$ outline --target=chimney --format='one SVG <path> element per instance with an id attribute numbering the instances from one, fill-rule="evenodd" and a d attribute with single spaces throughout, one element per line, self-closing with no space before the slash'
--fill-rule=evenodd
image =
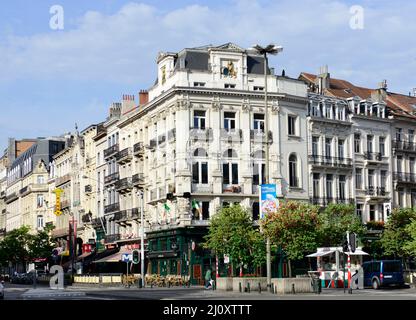
<path id="1" fill-rule="evenodd" d="M 130 95 L 124 94 L 122 97 L 122 103 L 121 114 L 125 114 L 132 110 L 136 107 L 135 102 L 135 97 L 134 95 Z"/>
<path id="2" fill-rule="evenodd" d="M 109 119 L 116 118 L 120 118 L 121 114 L 122 104 L 120 103 L 112 103 L 111 107 L 110 105 L 109 115 Z"/>
<path id="3" fill-rule="evenodd" d="M 147 104 L 149 100 L 149 95 L 147 90 L 140 90 L 139 95 L 139 106 L 141 106 Z"/>
<path id="4" fill-rule="evenodd" d="M 371 98 L 373 102 L 379 102 L 377 103 L 384 102 L 385 102 L 387 97 L 387 80 L 384 80 L 378 84 L 378 88 L 375 90 L 371 92 Z"/>
<path id="5" fill-rule="evenodd" d="M 317 93 L 321 94 L 324 94 L 325 90 L 330 88 L 330 75 L 328 71 L 328 66 L 326 65 L 321 67 L 320 66 L 319 76 L 318 74 L 317 83 L 319 92 Z"/>

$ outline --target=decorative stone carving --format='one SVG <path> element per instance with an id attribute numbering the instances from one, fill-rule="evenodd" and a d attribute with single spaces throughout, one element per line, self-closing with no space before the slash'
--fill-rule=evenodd
<path id="1" fill-rule="evenodd" d="M 273 99 L 272 106 L 272 114 L 276 115 L 277 114 L 280 112 L 280 108 L 279 101 L 275 99 L 274 101 Z"/>

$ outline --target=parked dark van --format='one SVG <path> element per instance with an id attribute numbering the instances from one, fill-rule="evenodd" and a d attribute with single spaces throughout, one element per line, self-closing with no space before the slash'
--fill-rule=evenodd
<path id="1" fill-rule="evenodd" d="M 381 260 L 379 261 L 374 261 L 364 262 L 362 266 L 364 274 L 364 287 L 371 287 L 374 289 L 380 289 L 378 288 L 392 285 L 397 286 L 404 286 L 403 266 L 401 260 Z"/>

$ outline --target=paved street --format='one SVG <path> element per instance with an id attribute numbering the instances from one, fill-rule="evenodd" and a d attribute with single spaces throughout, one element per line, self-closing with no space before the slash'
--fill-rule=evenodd
<path id="1" fill-rule="evenodd" d="M 44 294 L 50 290 L 46 287 L 38 287 L 34 290 L 32 286 L 24 285 L 20 285 L 6 284 L 5 295 L 5 300 L 22 300 L 26 299 L 41 300 L 300 300 L 408 300 L 416 300 L 416 288 L 390 288 L 378 290 L 367 289 L 363 290 L 356 290 L 350 295 L 342 289 L 324 289 L 320 295 L 313 294 L 279 295 L 274 295 L 263 292 L 260 294 L 256 292 L 248 293 L 240 293 L 206 290 L 202 287 L 180 288 L 143 288 L 145 289 L 114 287 L 110 288 L 82 286 L 67 287 L 65 290 L 58 292 L 53 296 L 47 296 Z"/>

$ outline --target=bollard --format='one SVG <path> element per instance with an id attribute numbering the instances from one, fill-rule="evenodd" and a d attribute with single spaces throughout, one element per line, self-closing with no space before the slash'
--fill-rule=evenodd
<path id="1" fill-rule="evenodd" d="M 292 294 L 295 294 L 295 284 L 292 284 Z"/>
<path id="2" fill-rule="evenodd" d="M 349 288 L 348 291 L 349 295 L 350 294 L 354 293 L 352 292 L 352 288 Z"/>
<path id="3" fill-rule="evenodd" d="M 261 293 L 261 285 L 262 284 L 258 283 L 258 289 L 260 295 Z"/>
<path id="4" fill-rule="evenodd" d="M 247 283 L 247 292 L 250 293 L 250 283 Z"/>
<path id="5" fill-rule="evenodd" d="M 241 294 L 242 290 L 242 286 L 240 281 L 239 283 L 239 291 Z"/>

